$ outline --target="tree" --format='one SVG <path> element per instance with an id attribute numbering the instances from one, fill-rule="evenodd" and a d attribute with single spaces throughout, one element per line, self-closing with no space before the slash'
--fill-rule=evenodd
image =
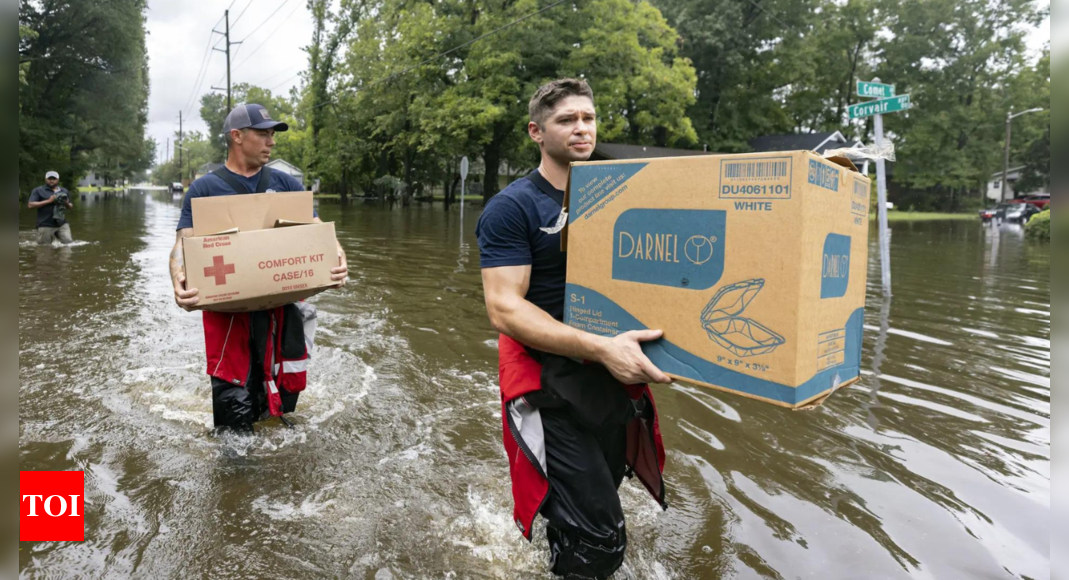
<path id="1" fill-rule="evenodd" d="M 410 4 L 397 0 L 384 0 L 366 8 L 368 15 L 353 24 L 353 38 L 335 78 L 342 93 L 331 101 L 336 124 L 322 133 L 321 172 L 338 171 L 346 188 L 353 181 L 372 191 L 388 175 L 400 180 L 401 188 L 383 188 L 384 196 L 400 189 L 402 200 L 431 183 L 444 183 L 448 192 L 457 181 L 456 168 L 461 155 L 481 159 L 483 196 L 487 198 L 499 190 L 499 171 L 502 166 L 531 168 L 537 163 L 537 150 L 526 136 L 527 102 L 540 84 L 566 75 L 589 78 L 601 116 L 601 138 L 630 143 L 686 145 L 696 142 L 696 135 L 685 113 L 693 99 L 695 75 L 690 63 L 677 52 L 678 37 L 656 9 L 646 1 L 600 0 L 565 5 L 530 16 L 541 6 L 537 0 L 520 0 L 510 3 L 448 1 Z M 527 16 L 504 33 L 492 33 Z M 332 143 L 347 135 L 350 143 Z"/>
<path id="2" fill-rule="evenodd" d="M 797 126 L 785 103 L 786 96 L 798 93 L 804 96 L 804 81 L 829 72 L 813 70 L 814 41 L 819 33 L 828 32 L 815 25 L 825 16 L 817 11 L 832 7 L 834 3 L 818 0 L 654 0 L 681 38 L 681 53 L 693 63 L 697 75 L 695 103 L 688 109 L 700 142 L 708 144 L 712 151 L 728 152 L 747 151 L 750 139 L 761 135 L 792 132 Z"/>
<path id="3" fill-rule="evenodd" d="M 900 92 L 910 92 L 916 110 L 886 117 L 887 129 L 897 136 L 898 152 L 894 178 L 896 183 L 924 193 L 929 204 L 942 209 L 957 209 L 966 195 L 982 190 L 993 172 L 1000 168 L 1005 115 L 1012 108 L 1020 107 L 1032 98 L 1014 90 L 1021 80 L 1020 71 L 1026 70 L 1023 26 L 1038 24 L 1040 14 L 1029 0 L 1009 0 L 992 4 L 984 0 L 886 0 L 889 33 L 879 46 L 878 75 L 896 83 Z"/>
<path id="4" fill-rule="evenodd" d="M 1024 161 L 1024 169 L 1021 177 L 1015 186 L 1015 191 L 1022 192 L 1031 192 L 1045 189 L 1050 187 L 1050 130 L 1049 125 L 1043 137 L 1032 142 L 1028 150 L 1028 154 Z"/>
<path id="5" fill-rule="evenodd" d="M 90 169 L 114 170 L 117 177 L 130 178 L 145 162 L 146 143 L 143 130 L 147 121 L 148 63 L 145 42 L 144 0 L 103 0 L 95 2 L 64 2 L 57 0 L 45 0 L 38 2 L 20 2 L 20 82 L 19 164 L 20 191 L 28 192 L 40 174 L 52 169 L 59 171 L 65 183 L 75 183 Z"/>
<path id="6" fill-rule="evenodd" d="M 206 137 L 211 143 L 213 154 L 211 161 L 218 163 L 225 161 L 226 155 L 226 147 L 223 131 L 225 120 L 230 111 L 226 107 L 227 100 L 224 94 L 210 91 L 201 97 L 199 114 L 209 129 Z M 295 120 L 294 114 L 295 110 L 294 103 L 286 97 L 272 94 L 270 90 L 247 83 L 237 83 L 231 87 L 231 95 L 234 106 L 242 104 L 259 104 L 267 108 L 275 119 L 284 120 L 292 126 L 291 120 Z"/>

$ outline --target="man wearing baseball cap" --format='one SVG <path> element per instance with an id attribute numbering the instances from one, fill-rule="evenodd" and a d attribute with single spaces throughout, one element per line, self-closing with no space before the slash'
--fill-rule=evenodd
<path id="1" fill-rule="evenodd" d="M 187 288 L 181 239 L 193 236 L 192 198 L 203 197 L 278 192 L 305 191 L 303 184 L 290 175 L 265 167 L 271 157 L 275 133 L 289 130 L 286 123 L 274 120 L 263 106 L 255 104 L 237 105 L 224 122 L 224 136 L 229 150 L 225 166 L 194 181 L 188 189 L 177 226 L 177 240 L 170 257 L 170 269 L 176 304 L 187 311 L 198 310 L 199 292 L 197 288 Z M 251 432 L 252 426 L 267 410 L 265 386 L 270 379 L 261 371 L 267 334 L 273 326 L 266 323 L 267 313 L 233 314 L 203 312 L 209 375 L 212 385 L 215 428 Z M 348 270 L 345 253 L 338 244 L 338 265 L 331 270 L 332 280 L 340 287 L 346 283 Z M 314 311 L 302 304 L 300 308 L 285 307 L 294 314 L 283 319 L 314 318 Z M 282 393 L 282 413 L 292 412 L 296 405 L 297 393 Z M 282 335 L 291 336 L 289 329 L 282 328 Z M 321 222 L 316 214 L 314 221 Z"/>
<path id="2" fill-rule="evenodd" d="M 59 174 L 54 171 L 48 171 L 45 177 L 46 184 L 33 190 L 29 198 L 28 207 L 37 210 L 37 221 L 38 245 L 50 245 L 56 237 L 64 244 L 69 244 L 73 242 L 70 227 L 65 218 L 65 211 L 73 208 L 68 190 L 59 186 Z"/>

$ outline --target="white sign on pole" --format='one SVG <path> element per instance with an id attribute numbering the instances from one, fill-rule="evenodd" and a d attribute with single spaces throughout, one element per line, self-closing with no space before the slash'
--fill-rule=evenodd
<path id="1" fill-rule="evenodd" d="M 465 198 L 466 194 L 466 181 L 469 171 L 469 161 L 467 156 L 464 156 L 461 161 L 460 167 L 461 183 L 461 204 L 460 211 L 461 219 L 463 219 Z"/>

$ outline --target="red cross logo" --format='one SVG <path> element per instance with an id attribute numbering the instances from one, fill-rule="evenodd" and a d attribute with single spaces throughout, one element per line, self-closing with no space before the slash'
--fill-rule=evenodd
<path id="1" fill-rule="evenodd" d="M 215 285 L 226 285 L 226 275 L 235 273 L 235 264 L 225 264 L 223 256 L 215 256 L 213 259 L 213 266 L 204 268 L 204 273 L 205 277 L 215 277 Z"/>

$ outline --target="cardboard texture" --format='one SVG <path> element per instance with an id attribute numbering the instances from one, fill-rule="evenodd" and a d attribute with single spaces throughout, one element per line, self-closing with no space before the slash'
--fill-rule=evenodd
<path id="1" fill-rule="evenodd" d="M 195 198 L 191 200 L 194 236 L 200 237 L 236 229 L 241 232 L 272 228 L 280 220 L 307 224 L 313 221 L 313 194 L 309 192 L 279 192 L 275 193 L 238 195 Z"/>
<path id="2" fill-rule="evenodd" d="M 664 330 L 664 339 L 643 345 L 643 350 L 658 367 L 677 380 L 726 391 L 788 407 L 800 408 L 822 402 L 830 393 L 859 379 L 867 271 L 870 183 L 847 159 L 825 159 L 811 151 L 576 163 L 572 164 L 567 199 L 568 224 L 561 241 L 568 255 L 565 324 L 604 336 L 648 328 Z"/>
<path id="3" fill-rule="evenodd" d="M 188 286 L 200 290 L 200 308 L 220 312 L 248 312 L 270 309 L 305 299 L 332 286 L 330 270 L 337 265 L 337 250 L 334 223 L 312 223 L 312 198 L 310 192 L 237 195 L 194 199 L 192 204 L 195 235 L 182 240 Z"/>

